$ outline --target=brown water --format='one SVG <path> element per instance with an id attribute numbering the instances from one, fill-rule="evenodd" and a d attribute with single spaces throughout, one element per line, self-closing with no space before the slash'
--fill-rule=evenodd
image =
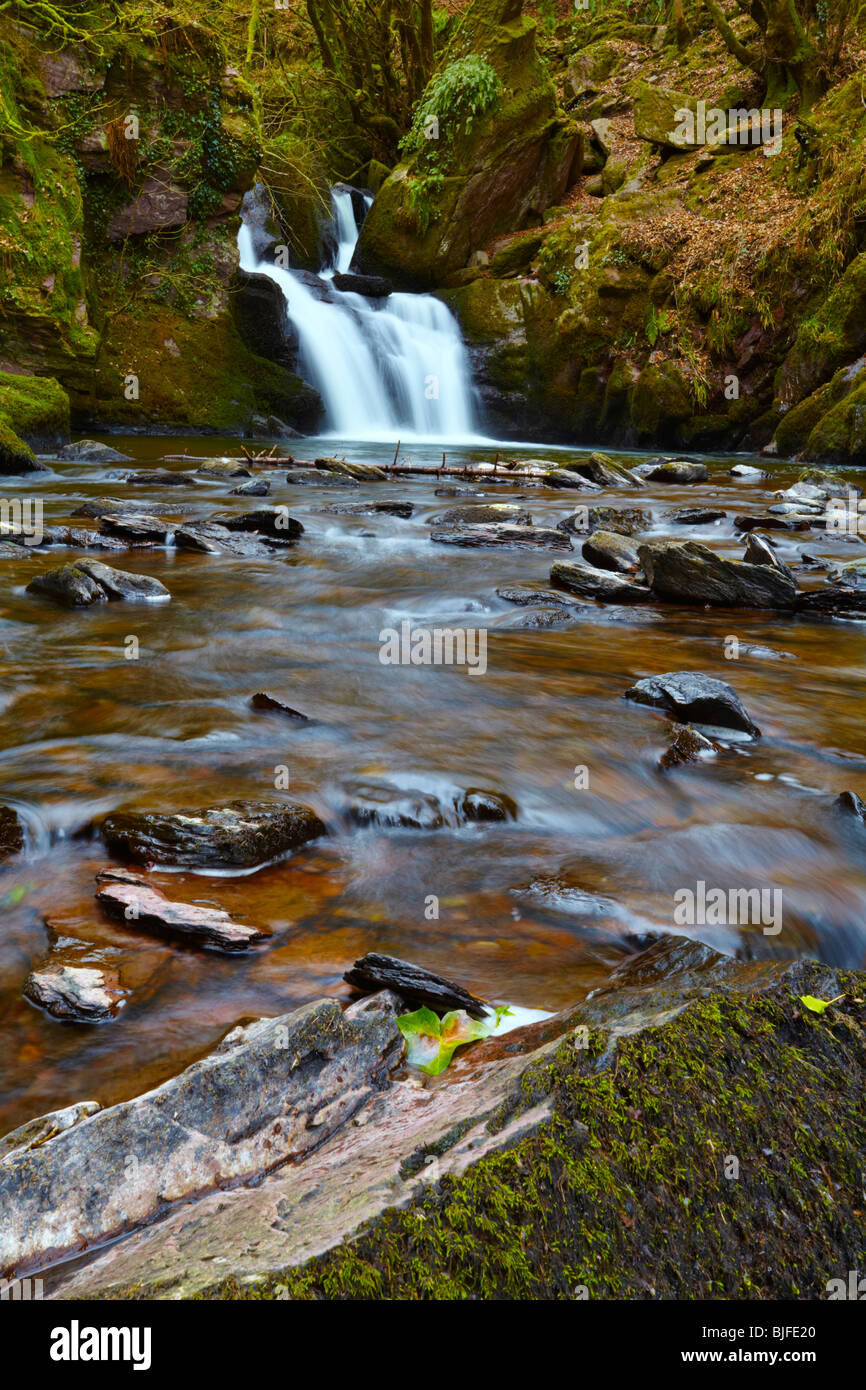
<path id="1" fill-rule="evenodd" d="M 551 1010 L 573 1002 L 604 981 L 629 948 L 627 934 L 673 926 L 674 891 L 697 883 L 782 890 L 785 924 L 775 937 L 756 926 L 695 927 L 694 934 L 728 952 L 788 958 L 804 954 L 852 967 L 866 964 L 866 847 L 827 807 L 843 787 L 866 794 L 863 624 L 658 606 L 585 610 L 568 628 L 527 629 L 528 612 L 496 597 L 499 584 L 545 582 L 556 553 L 457 549 L 429 542 L 429 518 L 461 499 L 435 498 L 433 478 L 342 489 L 289 487 L 275 470 L 269 499 L 230 498 L 231 482 L 200 481 L 194 488 L 128 489 L 131 503 L 159 500 L 166 516 L 188 503 L 196 515 L 287 502 L 306 530 L 294 550 L 262 561 L 157 549 L 103 556 L 109 563 L 160 577 L 173 594 L 170 605 L 106 604 L 65 612 L 23 593 L 32 576 L 74 555 L 4 546 L 0 552 L 0 798 L 25 813 L 33 838 L 28 852 L 0 875 L 0 1132 L 57 1105 L 92 1097 L 109 1104 L 158 1083 L 204 1052 L 240 1018 L 282 1012 L 322 995 L 349 997 L 341 973 L 365 950 L 394 952 L 452 976 L 488 998 Z M 238 797 L 274 797 L 274 767 L 288 766 L 291 796 L 317 809 L 331 836 L 286 862 L 240 877 L 154 872 L 154 881 L 180 898 L 213 902 L 274 935 L 242 959 L 177 947 L 108 922 L 94 901 L 94 873 L 110 860 L 87 826 L 116 807 L 180 808 Z M 699 669 L 731 681 L 764 734 L 758 743 L 734 742 L 713 761 L 664 775 L 656 767 L 670 730 L 666 718 L 621 698 L 635 678 L 676 669 Z M 508 793 L 520 808 L 516 824 L 398 832 L 350 829 L 345 819 L 346 782 L 373 776 L 449 797 L 472 785 Z M 582 502 L 651 507 L 659 535 L 691 536 L 741 556 L 730 522 L 689 531 L 666 520 L 663 511 L 718 500 L 730 513 L 762 509 L 796 474 L 781 468 L 768 483 L 734 482 L 719 456 L 707 485 L 585 496 L 524 488 L 535 522 L 553 524 Z M 59 1023 L 21 999 L 22 986 L 50 948 L 66 962 L 116 969 L 131 999 L 117 1019 L 100 1027 Z M 487 670 L 382 665 L 379 632 L 406 619 L 415 625 L 487 628 Z M 40 487 L 47 525 L 63 520 L 86 498 L 125 495 L 124 485 L 90 464 L 62 464 Z M 108 441 L 144 464 L 185 449 L 196 455 L 237 452 L 236 441 L 126 439 Z M 854 558 L 861 548 L 817 531 L 782 538 L 779 554 Z M 414 502 L 412 519 L 326 515 L 325 505 L 388 498 Z M 316 719 L 310 728 L 249 710 L 249 696 L 263 687 Z M 392 447 L 344 443 L 339 450 L 357 461 L 390 462 Z M 415 463 L 439 461 L 441 448 L 402 450 Z M 449 451 L 449 463 L 491 457 L 492 450 Z M 735 634 L 742 644 L 739 661 L 725 660 L 724 640 Z M 32 495 L 35 484 L 14 480 L 3 495 Z M 125 659 L 124 640 L 139 637 L 140 660 Z M 428 894 L 439 897 L 439 920 L 424 917 Z M 323 448 L 306 440 L 294 452 L 311 460 Z M 575 789 L 575 767 L 588 769 L 589 787 Z M 520 496 L 520 487 L 488 489 L 498 499 Z"/>

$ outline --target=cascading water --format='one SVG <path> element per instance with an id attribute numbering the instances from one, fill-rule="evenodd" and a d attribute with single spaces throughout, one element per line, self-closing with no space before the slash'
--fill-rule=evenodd
<path id="1" fill-rule="evenodd" d="M 327 284 L 327 299 L 321 298 L 299 274 L 256 257 L 249 228 L 242 223 L 238 237 L 241 269 L 268 277 L 281 288 L 299 343 L 298 372 L 319 391 L 325 407 L 325 432 L 339 437 L 462 440 L 476 438 L 470 363 L 456 321 L 444 303 L 430 295 L 395 293 L 379 300 L 339 290 L 331 283 L 333 275 L 349 269 L 359 234 L 351 193 L 334 189 L 331 202 L 338 246 L 334 265 L 319 274 Z"/>

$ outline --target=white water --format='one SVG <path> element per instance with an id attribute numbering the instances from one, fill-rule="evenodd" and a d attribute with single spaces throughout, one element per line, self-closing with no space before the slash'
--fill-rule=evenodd
<path id="1" fill-rule="evenodd" d="M 477 439 L 469 359 L 455 319 L 444 304 L 430 295 L 395 293 L 381 300 L 329 288 L 335 303 L 323 303 L 294 272 L 255 258 L 249 229 L 242 223 L 238 237 L 241 269 L 270 277 L 280 287 L 299 340 L 298 372 L 320 392 L 325 408 L 324 432 L 337 436 L 358 439 L 433 439 L 452 442 Z M 332 199 L 338 247 L 336 266 L 321 272 L 323 280 L 349 268 L 359 234 L 350 194 L 335 190 Z"/>

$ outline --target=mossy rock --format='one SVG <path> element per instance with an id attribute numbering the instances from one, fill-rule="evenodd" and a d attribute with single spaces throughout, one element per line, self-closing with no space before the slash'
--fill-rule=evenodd
<path id="1" fill-rule="evenodd" d="M 805 447 L 806 456 L 818 463 L 842 465 L 866 465 L 866 380 L 825 413 L 809 434 Z"/>
<path id="2" fill-rule="evenodd" d="M 866 349 L 866 250 L 851 262 L 830 295 L 825 298 L 816 312 L 801 323 L 794 345 L 776 376 L 775 397 L 790 406 L 800 402 L 846 363 L 850 363 Z"/>
<path id="3" fill-rule="evenodd" d="M 327 262 L 329 250 L 335 249 L 335 243 L 329 244 L 328 235 L 331 215 L 329 185 L 326 173 L 306 142 L 289 131 L 267 140 L 260 170 L 260 176 L 271 194 L 294 264 L 303 269 L 317 271 Z"/>
<path id="4" fill-rule="evenodd" d="M 630 401 L 631 419 L 638 438 L 661 444 L 676 442 L 678 427 L 692 416 L 694 409 L 688 385 L 680 370 L 670 360 L 655 364 L 647 364 L 642 370 L 632 390 Z"/>

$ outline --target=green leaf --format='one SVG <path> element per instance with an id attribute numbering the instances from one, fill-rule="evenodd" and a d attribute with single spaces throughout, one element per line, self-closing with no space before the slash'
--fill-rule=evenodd
<path id="1" fill-rule="evenodd" d="M 447 1068 L 457 1047 L 489 1036 L 497 1027 L 500 1017 L 509 1012 L 507 1007 L 497 1008 L 493 1015 L 487 1015 L 481 1020 L 472 1019 L 464 1010 L 451 1011 L 440 1020 L 429 1008 L 423 1007 L 412 1013 L 398 1017 L 397 1024 L 407 1043 L 407 1061 L 430 1075 L 439 1075 Z"/>
<path id="2" fill-rule="evenodd" d="M 818 1014 L 823 1014 L 827 1008 L 829 1004 L 836 1001 L 825 1001 L 813 996 L 808 995 L 806 996 L 798 996 L 809 1010 Z"/>

